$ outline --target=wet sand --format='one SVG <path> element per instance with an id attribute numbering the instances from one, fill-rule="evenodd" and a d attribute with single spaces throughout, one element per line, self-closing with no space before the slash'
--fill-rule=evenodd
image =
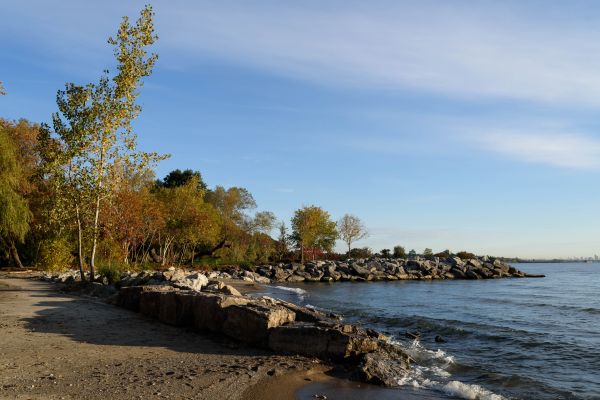
<path id="1" fill-rule="evenodd" d="M 56 291 L 56 285 L 27 279 L 0 279 L 0 399 L 123 399 L 146 398 L 197 399 L 294 399 L 299 388 L 308 383 L 326 380 L 327 367 L 314 360 L 302 357 L 279 356 L 269 352 L 244 346 L 220 337 L 206 335 L 180 328 L 171 327 L 94 299 L 67 295 Z"/>

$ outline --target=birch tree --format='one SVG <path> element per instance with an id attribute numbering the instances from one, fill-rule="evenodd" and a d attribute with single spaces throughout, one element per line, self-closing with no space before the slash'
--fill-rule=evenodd
<path id="1" fill-rule="evenodd" d="M 82 86 L 67 82 L 65 89 L 58 92 L 57 97 L 58 112 L 53 115 L 54 130 L 60 144 L 61 152 L 53 165 L 59 188 L 59 192 L 65 200 L 63 210 L 75 223 L 78 234 L 78 257 L 83 280 L 84 248 L 90 252 L 88 256 L 91 280 L 94 276 L 96 255 L 104 204 L 115 192 L 124 171 L 134 173 L 163 158 L 157 154 L 138 151 L 136 147 L 137 139 L 131 124 L 142 110 L 136 102 L 144 78 L 150 75 L 157 58 L 156 54 L 148 54 L 147 49 L 158 39 L 154 33 L 153 12 L 149 5 L 142 9 L 136 24 L 130 24 L 129 19 L 124 16 L 116 36 L 108 39 L 108 43 L 114 47 L 114 53 L 117 63 L 117 74 L 111 77 L 109 71 L 105 70 L 98 83 Z M 86 238 L 90 243 L 84 247 Z"/>
<path id="2" fill-rule="evenodd" d="M 337 222 L 337 226 L 340 237 L 348 246 L 348 254 L 351 250 L 351 245 L 356 241 L 360 240 L 368 236 L 368 234 L 361 220 L 357 217 L 350 214 L 346 214 Z"/>

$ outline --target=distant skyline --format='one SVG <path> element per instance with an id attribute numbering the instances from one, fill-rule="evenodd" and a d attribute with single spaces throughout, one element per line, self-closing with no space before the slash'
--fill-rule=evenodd
<path id="1" fill-rule="evenodd" d="M 200 170 L 207 185 L 244 186 L 255 196 L 259 210 L 271 210 L 288 224 L 293 211 L 303 205 L 318 204 L 338 219 L 347 212 L 361 217 L 371 234 L 355 245 L 377 251 L 399 245 L 421 252 L 425 248 L 527 258 L 569 258 L 600 253 L 600 56 L 600 3 L 591 1 L 452 1 L 397 2 L 317 1 L 289 2 L 265 1 L 151 1 L 156 14 L 158 64 L 141 91 L 142 114 L 135 124 L 141 148 L 173 155 L 156 169 L 159 178 L 175 168 Z M 135 18 L 145 1 L 29 1 L 2 3 L 0 31 L 0 77 L 8 94 L 0 97 L 0 117 L 48 123 L 56 109 L 55 94 L 67 82 L 84 83 L 96 81 L 104 69 L 113 67 L 112 50 L 105 40 L 115 33 L 123 14 Z"/>

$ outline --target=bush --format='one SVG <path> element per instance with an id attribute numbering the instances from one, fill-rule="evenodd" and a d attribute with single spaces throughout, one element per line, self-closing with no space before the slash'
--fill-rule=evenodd
<path id="1" fill-rule="evenodd" d="M 461 251 L 457 253 L 456 256 L 462 259 L 473 259 L 478 258 L 472 253 L 464 251 Z"/>
<path id="2" fill-rule="evenodd" d="M 43 240 L 40 244 L 40 248 L 36 265 L 41 269 L 52 272 L 60 272 L 65 270 L 72 266 L 75 258 L 71 252 L 71 248 L 67 240 L 59 238 Z"/>
<path id="3" fill-rule="evenodd" d="M 102 264 L 98 266 L 97 273 L 102 277 L 107 279 L 109 284 L 113 284 L 119 282 L 121 274 L 121 269 L 118 265 L 109 263 L 110 264 Z"/>

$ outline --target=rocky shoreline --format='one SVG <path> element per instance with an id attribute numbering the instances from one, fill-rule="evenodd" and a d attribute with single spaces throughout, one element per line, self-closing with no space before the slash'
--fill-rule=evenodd
<path id="1" fill-rule="evenodd" d="M 345 367 L 352 379 L 385 386 L 396 386 L 399 380 L 410 368 L 410 358 L 386 336 L 376 331 L 344 323 L 341 317 L 264 296 L 259 298 L 242 295 L 235 287 L 228 285 L 223 281 L 237 280 L 267 284 L 274 282 L 312 282 L 455 279 L 479 279 L 537 277 L 544 276 L 527 274 L 497 259 L 482 258 L 465 260 L 455 257 L 444 259 L 424 259 L 400 260 L 376 258 L 367 260 L 323 261 L 300 264 L 295 263 L 257 266 L 254 271 L 231 267 L 221 271 L 200 272 L 171 268 L 167 270 L 136 273 L 123 272 L 114 284 L 105 277 L 97 276 L 98 283 L 81 283 L 78 271 L 73 270 L 60 274 L 44 274 L 41 279 L 65 284 L 63 289 L 105 298 L 108 302 L 175 326 L 192 327 L 199 331 L 217 333 L 258 348 L 268 349 L 277 353 L 314 357 Z"/>

